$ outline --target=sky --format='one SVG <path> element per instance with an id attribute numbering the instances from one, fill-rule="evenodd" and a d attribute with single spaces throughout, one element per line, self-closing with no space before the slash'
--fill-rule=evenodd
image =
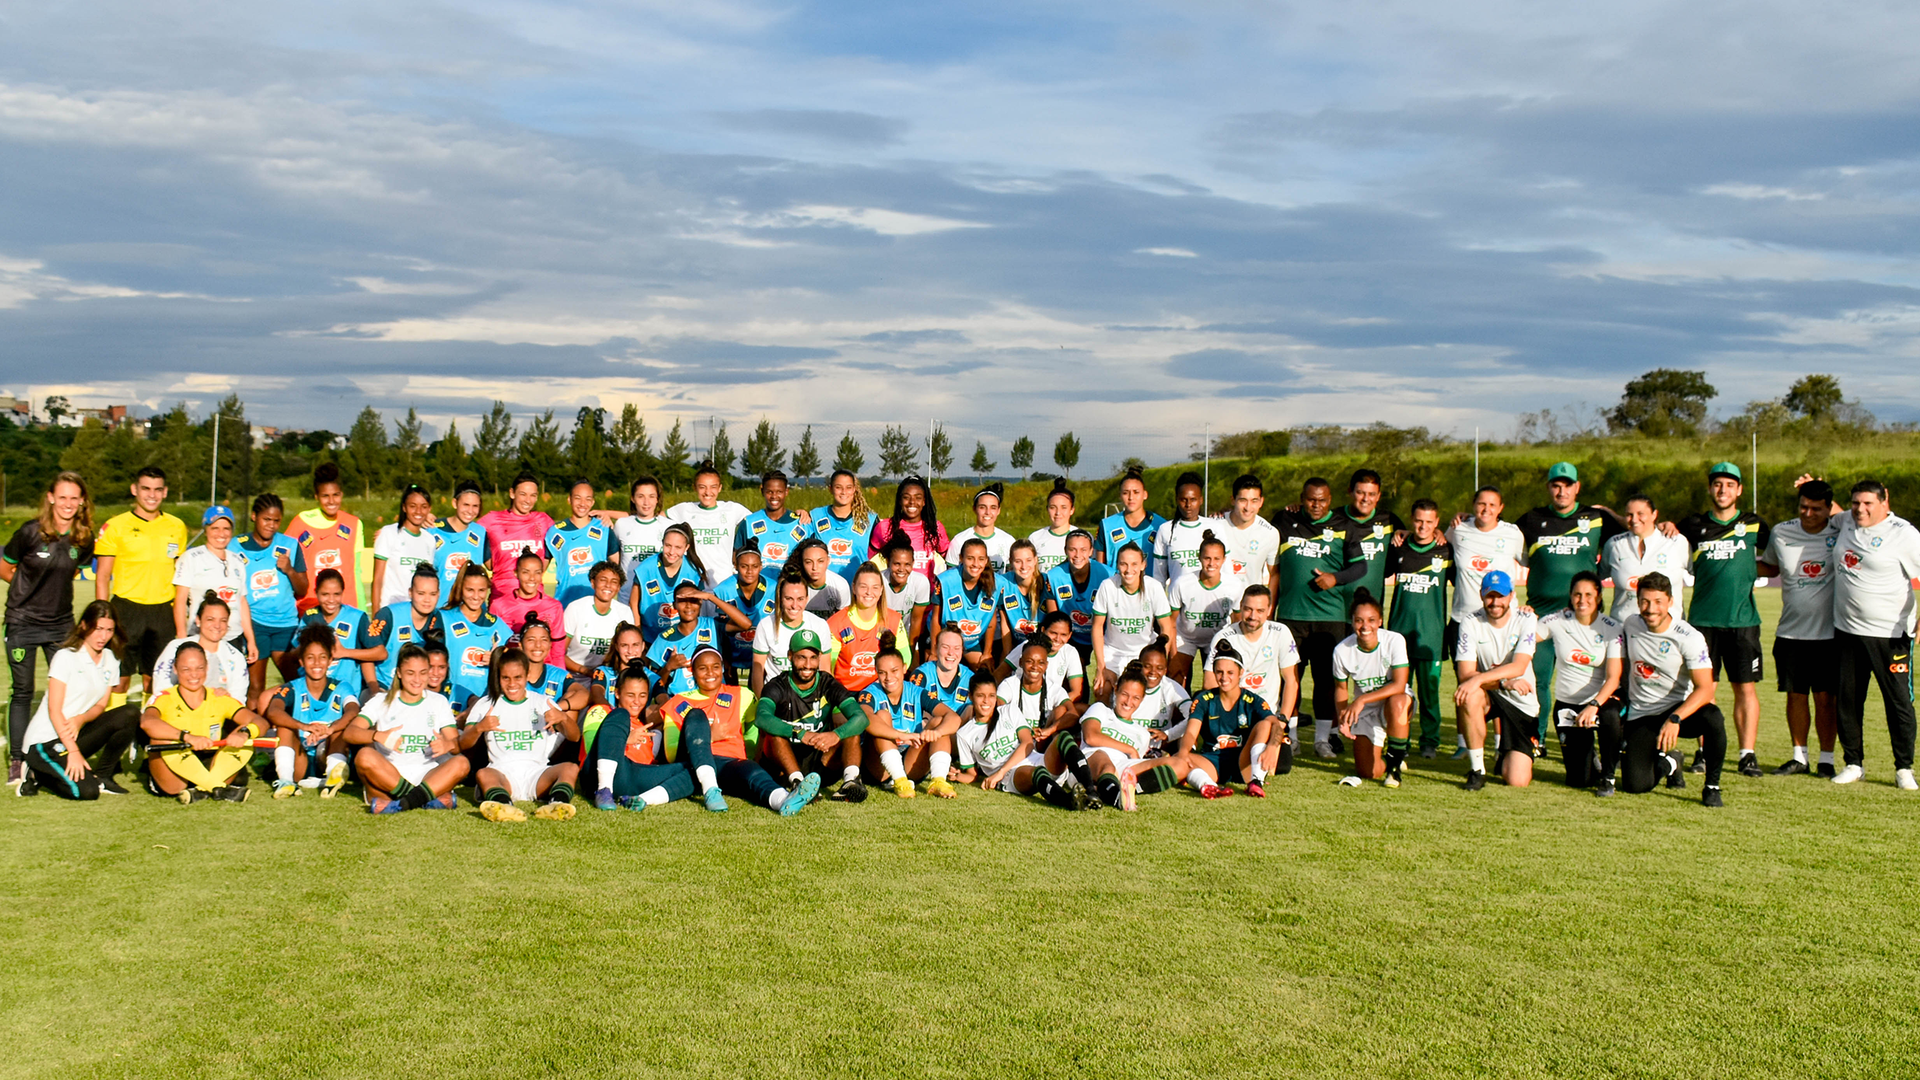
<path id="1" fill-rule="evenodd" d="M 1079 434 L 1083 466 L 1182 458 L 1203 433 L 1375 420 L 1505 436 L 1520 411 L 1613 404 L 1627 378 L 1657 366 L 1706 370 L 1723 416 L 1826 371 L 1884 420 L 1920 420 L 1917 186 L 1920 7 L 1881 3 L 1464 3 L 988 2 L 956 5 L 489 1 L 175 4 L 0 5 L 0 389 L 153 411 L 239 392 L 256 424 L 343 430 L 363 406 L 471 428 L 494 398 L 520 416 L 636 403 L 657 438 L 674 419 L 773 420 L 786 437 L 944 424 L 967 458 L 977 438 L 1000 465 L 1013 438 Z"/>

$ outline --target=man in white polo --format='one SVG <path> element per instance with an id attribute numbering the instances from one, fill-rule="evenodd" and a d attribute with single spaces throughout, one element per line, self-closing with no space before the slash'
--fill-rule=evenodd
<path id="1" fill-rule="evenodd" d="M 1878 682 L 1887 718 L 1898 789 L 1920 790 L 1913 771 L 1916 724 L 1912 693 L 1912 633 L 1915 610 L 1912 579 L 1920 575 L 1920 530 L 1891 512 L 1885 485 L 1868 479 L 1852 486 L 1848 518 L 1842 522 L 1834 548 L 1834 633 L 1838 654 L 1837 719 L 1845 766 L 1832 782 L 1851 783 L 1864 777 L 1863 724 L 1868 677 Z"/>

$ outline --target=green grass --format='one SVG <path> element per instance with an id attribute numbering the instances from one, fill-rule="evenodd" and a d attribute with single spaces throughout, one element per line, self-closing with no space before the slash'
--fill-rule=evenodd
<path id="1" fill-rule="evenodd" d="M 739 804 L 722 817 L 688 802 L 639 814 L 587 812 L 570 824 L 490 825 L 469 811 L 372 818 L 350 799 L 220 804 L 186 808 L 140 794 L 88 806 L 42 797 L 1 801 L 12 965 L 0 1006 L 1 1074 L 184 1077 L 1438 1076 L 1671 1077 L 1910 1075 L 1920 1061 L 1911 1033 L 1920 896 L 1911 867 L 1915 797 L 1894 790 L 1879 706 L 1868 710 L 1869 782 L 1845 788 L 1806 778 L 1726 779 L 1726 810 L 1699 808 L 1698 789 L 1601 800 L 1562 788 L 1551 756 L 1533 789 L 1461 792 L 1459 763 L 1414 761 L 1403 789 L 1337 787 L 1338 770 L 1311 761 L 1273 784 L 1271 799 L 1207 803 L 1184 793 L 1143 797 L 1141 812 L 1068 815 L 1017 797 L 966 790 L 955 804 L 877 794 L 864 806 L 822 804 L 791 820 Z M 1770 769 L 1788 753 L 1780 697 L 1765 686 L 1762 757 Z M 1770 627 L 1778 593 L 1761 594 Z"/>

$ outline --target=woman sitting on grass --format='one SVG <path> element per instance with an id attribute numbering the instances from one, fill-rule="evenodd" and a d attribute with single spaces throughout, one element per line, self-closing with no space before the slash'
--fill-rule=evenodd
<path id="1" fill-rule="evenodd" d="M 411 643 L 400 649 L 392 686 L 368 702 L 349 730 L 348 741 L 361 747 L 353 760 L 366 791 L 370 813 L 382 814 L 422 808 L 451 809 L 458 805 L 452 789 L 469 774 L 468 760 L 458 752 L 458 731 L 449 699 L 430 688 L 431 672 L 427 650 Z"/>
<path id="2" fill-rule="evenodd" d="M 969 686 L 969 702 L 962 716 L 963 724 L 954 737 L 959 766 L 953 777 L 961 783 L 972 783 L 977 777 L 983 789 L 1037 797 L 1069 811 L 1079 809 L 1074 793 L 1057 783 L 1041 752 L 1036 751 L 1032 726 L 1019 709 L 1001 700 L 991 672 L 974 675 Z M 1038 658 L 1045 646 L 1031 640 L 1027 647 Z"/>
<path id="3" fill-rule="evenodd" d="M 913 798 L 915 778 L 926 778 L 928 793 L 940 798 L 955 798 L 955 789 L 946 777 L 951 765 L 951 734 L 959 725 L 958 716 L 924 686 L 908 684 L 906 666 L 893 631 L 883 631 L 879 634 L 875 682 L 859 692 L 857 699 L 869 719 L 865 735 L 871 740 L 893 793 L 902 798 Z"/>
<path id="4" fill-rule="evenodd" d="M 527 815 L 513 804 L 522 801 L 537 801 L 536 818 L 565 821 L 575 816 L 572 801 L 579 766 L 573 762 L 553 763 L 552 756 L 561 743 L 578 739 L 578 724 L 548 696 L 528 689 L 529 657 L 519 648 L 507 647 L 498 651 L 492 661 L 487 694 L 474 702 L 458 738 L 462 751 L 470 751 L 484 740 L 488 763 L 474 774 L 482 814 L 488 821 L 525 821 Z"/>
<path id="5" fill-rule="evenodd" d="M 1352 743 L 1355 773 L 1341 782 L 1355 787 L 1363 779 L 1380 779 L 1386 787 L 1400 787 L 1402 764 L 1407 752 L 1412 699 L 1409 681 L 1410 668 L 1405 638 L 1397 632 L 1382 629 L 1383 615 L 1380 603 L 1366 589 L 1360 589 L 1353 602 L 1351 618 L 1354 632 L 1335 647 L 1332 658 L 1335 704 L 1338 711 L 1338 732 Z"/>
<path id="6" fill-rule="evenodd" d="M 89 602 L 61 648 L 50 660 L 47 690 L 23 733 L 22 746 L 27 771 L 17 793 L 32 796 L 41 787 L 67 799 L 92 800 L 103 794 L 125 794 L 127 790 L 115 782 L 112 775 L 139 728 L 139 706 L 128 704 L 109 709 L 110 694 L 125 691 L 127 680 L 120 671 L 119 651 L 123 646 L 109 601 Z M 88 759 L 100 760 L 102 767 L 95 769 Z"/>
<path id="7" fill-rule="evenodd" d="M 208 654 L 198 641 L 181 642 L 173 658 L 174 685 L 154 699 L 144 712 L 142 726 L 151 746 L 148 762 L 150 789 L 189 805 L 212 797 L 241 804 L 249 794 L 242 772 L 252 757 L 251 741 L 267 726 L 263 718 L 243 706 L 240 699 L 208 686 Z M 201 626 L 206 626 L 204 606 Z M 238 775 L 241 783 L 230 783 Z"/>
<path id="8" fill-rule="evenodd" d="M 178 638 L 166 646 L 155 661 L 153 683 L 155 694 L 176 685 L 175 657 L 186 644 L 196 643 L 209 663 L 204 683 L 211 688 L 222 692 L 245 704 L 250 683 L 246 657 L 227 637 L 231 608 L 216 592 L 208 589 L 201 600 L 196 616 L 195 636 Z"/>
<path id="9" fill-rule="evenodd" d="M 1264 798 L 1264 779 L 1269 766 L 1276 766 L 1287 741 L 1285 728 L 1275 723 L 1276 718 L 1263 699 L 1242 687 L 1243 660 L 1231 644 L 1223 641 L 1216 644 L 1212 664 L 1215 687 L 1203 691 L 1192 700 L 1187 727 L 1172 767 L 1205 798 L 1216 799 L 1235 794 L 1226 784 L 1245 779 L 1247 794 Z M 1291 767 L 1290 751 L 1284 765 Z"/>
<path id="10" fill-rule="evenodd" d="M 320 787 L 321 798 L 330 798 L 345 784 L 348 763 L 345 734 L 359 710 L 358 703 L 330 673 L 336 641 L 335 631 L 326 624 L 309 624 L 301 629 L 293 650 L 303 676 L 276 689 L 267 697 L 266 718 L 278 730 L 279 740 L 273 754 L 277 779 L 273 783 L 273 795 L 277 800 L 297 796 L 302 788 Z"/>

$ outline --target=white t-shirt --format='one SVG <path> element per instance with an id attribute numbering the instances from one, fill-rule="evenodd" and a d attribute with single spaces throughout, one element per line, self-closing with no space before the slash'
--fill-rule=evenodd
<path id="1" fill-rule="evenodd" d="M 1174 520 L 1165 522 L 1157 529 L 1153 540 L 1154 570 L 1155 577 L 1170 585 L 1177 583 L 1183 576 L 1197 572 L 1199 568 L 1199 550 L 1207 531 L 1215 531 L 1216 537 L 1220 534 L 1214 527 L 1214 519 L 1202 517 L 1190 522 Z"/>
<path id="2" fill-rule="evenodd" d="M 1162 678 L 1158 685 L 1146 691 L 1140 706 L 1136 711 L 1136 718 L 1149 719 L 1155 727 L 1165 727 L 1168 721 L 1172 719 L 1176 710 L 1190 701 L 1190 695 L 1171 678 Z"/>
<path id="3" fill-rule="evenodd" d="M 1229 513 L 1212 520 L 1213 531 L 1226 547 L 1226 559 L 1222 570 L 1223 576 L 1232 575 L 1250 582 L 1265 584 L 1276 561 L 1280 543 L 1279 530 L 1267 520 L 1256 517 L 1244 528 L 1233 526 Z"/>
<path id="4" fill-rule="evenodd" d="M 383 609 L 389 605 L 408 601 L 415 566 L 422 564 L 433 567 L 437 543 L 433 529 L 424 529 L 417 535 L 407 531 L 398 521 L 383 526 L 376 535 L 373 551 L 375 559 L 387 562 L 382 581 L 382 594 L 375 602 L 375 610 Z"/>
<path id="5" fill-rule="evenodd" d="M 1023 729 L 1031 730 L 1031 724 L 1011 705 L 1002 703 L 989 723 L 973 720 L 962 726 L 955 736 L 957 764 L 962 769 L 977 767 L 990 774 L 1005 765 L 1019 747 L 1019 732 Z"/>
<path id="6" fill-rule="evenodd" d="M 1172 610 L 1165 588 L 1159 581 L 1149 577 L 1143 578 L 1139 589 L 1131 594 L 1124 589 L 1116 575 L 1105 579 L 1096 590 L 1093 601 L 1093 613 L 1106 619 L 1102 635 L 1103 653 L 1102 662 L 1109 671 L 1119 672 L 1158 636 L 1158 620 L 1170 615 Z"/>
<path id="7" fill-rule="evenodd" d="M 829 570 L 825 577 L 823 585 L 817 588 L 809 583 L 806 610 L 825 618 L 849 606 L 851 602 L 851 588 L 847 579 Z M 926 578 L 922 575 L 914 575 L 920 579 L 924 588 Z"/>
<path id="8" fill-rule="evenodd" d="M 1535 615 L 1522 611 L 1517 605 L 1510 609 L 1505 626 L 1494 626 L 1482 611 L 1474 611 L 1460 621 L 1454 656 L 1455 661 L 1475 661 L 1479 671 L 1484 672 L 1508 663 L 1520 655 L 1533 656 L 1538 638 L 1538 621 Z M 1536 690 L 1531 688 L 1523 696 L 1502 685 L 1490 690 L 1527 716 L 1536 716 L 1539 708 Z M 1534 678 L 1530 669 L 1515 676 L 1531 685 Z"/>
<path id="9" fill-rule="evenodd" d="M 623 607 L 629 607 L 635 570 L 647 556 L 658 553 L 662 547 L 664 531 L 671 522 L 664 515 L 644 520 L 630 514 L 615 521 L 613 529 L 620 546 L 620 562 L 625 573 L 617 601 Z"/>
<path id="10" fill-rule="evenodd" d="M 1369 651 L 1361 648 L 1356 635 L 1350 635 L 1337 644 L 1332 654 L 1332 668 L 1335 679 L 1352 683 L 1351 691 L 1354 698 L 1379 689 L 1393 681 L 1393 670 L 1409 668 L 1406 638 L 1398 632 L 1380 629 L 1375 649 Z M 1363 708 L 1363 716 L 1381 716 L 1383 702 L 1374 702 Z M 1405 693 L 1411 696 L 1413 691 L 1410 679 Z"/>
<path id="11" fill-rule="evenodd" d="M 631 621 L 631 610 L 614 601 L 605 615 L 595 609 L 595 598 L 590 595 L 578 598 L 568 604 L 563 611 L 563 630 L 567 638 L 566 657 L 575 664 L 585 668 L 599 667 L 611 646 L 614 632 L 621 623 Z"/>
<path id="12" fill-rule="evenodd" d="M 1861 529 L 1847 513 L 1836 539 L 1834 619 L 1836 629 L 1864 637 L 1889 638 L 1907 635 L 1914 625 L 1915 607 L 1912 579 L 1920 574 L 1920 532 L 1904 519 L 1891 514 L 1877 525 Z"/>
<path id="13" fill-rule="evenodd" d="M 212 589 L 230 606 L 230 617 L 226 641 L 243 639 L 248 625 L 249 611 L 247 601 L 247 559 L 230 545 L 223 559 L 203 545 L 187 549 L 177 561 L 172 581 L 174 585 L 188 587 L 188 637 L 198 635 L 198 613 L 206 592 Z"/>
<path id="14" fill-rule="evenodd" d="M 769 679 L 790 669 L 788 647 L 791 637 L 803 629 L 813 631 L 822 643 L 823 649 L 831 645 L 832 640 L 826 620 L 811 612 L 802 612 L 800 625 L 789 627 L 783 623 L 778 613 L 763 618 L 756 627 L 752 642 L 754 654 L 765 657 L 765 677 Z"/>
<path id="15" fill-rule="evenodd" d="M 1455 576 L 1452 620 L 1464 624 L 1468 617 L 1479 612 L 1482 607 L 1480 587 L 1483 578 L 1488 572 L 1499 571 L 1507 573 L 1517 587 L 1523 579 L 1522 568 L 1525 546 L 1523 534 L 1516 525 L 1501 520 L 1492 531 L 1482 532 L 1471 519 L 1447 530 L 1447 539 L 1453 550 Z"/>
<path id="16" fill-rule="evenodd" d="M 1093 703 L 1082 717 L 1082 724 L 1095 720 L 1100 723 L 1101 734 L 1127 745 L 1130 749 L 1130 757 L 1143 758 L 1151 747 L 1151 740 L 1148 724 L 1142 722 L 1139 714 L 1132 720 L 1121 719 L 1107 704 Z"/>
<path id="17" fill-rule="evenodd" d="M 1291 631 L 1281 623 L 1267 620 L 1257 643 L 1247 637 L 1241 623 L 1232 624 L 1215 636 L 1206 666 L 1211 670 L 1212 658 L 1223 644 L 1230 645 L 1241 658 L 1243 670 L 1242 685 L 1247 691 L 1257 694 L 1275 713 L 1279 711 L 1279 695 L 1282 686 L 1281 673 L 1286 668 L 1299 666 L 1300 655 Z"/>
<path id="18" fill-rule="evenodd" d="M 1226 627 L 1232 612 L 1238 608 L 1246 583 L 1243 579 L 1222 573 L 1219 584 L 1210 589 L 1201 584 L 1199 573 L 1183 573 L 1169 589 L 1169 604 L 1177 611 L 1176 630 L 1182 652 L 1206 654 L 1215 636 Z"/>
<path id="19" fill-rule="evenodd" d="M 1070 527 L 1067 533 L 1056 535 L 1052 533 L 1050 527 L 1043 527 L 1029 534 L 1028 539 L 1035 547 L 1039 574 L 1045 575 L 1047 571 L 1065 561 L 1064 545 L 1066 537 L 1073 531 Z"/>
<path id="20" fill-rule="evenodd" d="M 375 693 L 360 711 L 379 737 L 398 730 L 404 738 L 391 755 L 400 763 L 431 762 L 433 757 L 429 750 L 430 741 L 443 729 L 455 726 L 455 717 L 448 699 L 439 693 L 428 691 L 418 703 L 408 704 L 397 691 L 389 702 L 386 693 Z"/>
<path id="21" fill-rule="evenodd" d="M 560 732 L 547 728 L 545 717 L 556 705 L 549 697 L 529 690 L 520 703 L 483 696 L 473 702 L 467 714 L 468 724 L 480 722 L 491 712 L 499 718 L 500 726 L 484 735 L 489 763 L 495 765 L 516 765 L 545 764 L 562 740 Z"/>
<path id="22" fill-rule="evenodd" d="M 1623 623 L 1607 615 L 1599 614 L 1591 625 L 1582 625 L 1570 609 L 1562 609 L 1538 621 L 1537 643 L 1552 647 L 1556 661 L 1553 679 L 1553 691 L 1556 707 L 1594 704 L 1606 678 L 1606 661 L 1623 657 Z"/>
<path id="23" fill-rule="evenodd" d="M 1603 552 L 1603 576 L 1612 580 L 1614 591 L 1610 613 L 1616 621 L 1624 622 L 1627 617 L 1638 613 L 1637 590 L 1640 577 L 1655 572 L 1665 574 L 1672 584 L 1674 611 L 1684 610 L 1685 587 L 1693 582 L 1690 566 L 1690 546 L 1684 536 L 1667 537 L 1657 529 L 1644 540 L 1629 533 L 1618 534 L 1609 540 Z"/>
<path id="24" fill-rule="evenodd" d="M 1043 692 L 1029 693 L 1021 691 L 1022 676 L 1018 671 L 999 683 L 997 693 L 1002 703 L 1002 710 L 1012 709 L 1022 719 L 1022 723 L 1037 731 L 1048 723 L 1048 716 L 1062 701 L 1067 700 L 1066 691 L 1049 680 Z"/>
<path id="25" fill-rule="evenodd" d="M 97 661 L 88 656 L 85 646 L 56 651 L 49 665 L 48 678 L 64 684 L 63 713 L 69 717 L 85 712 L 106 697 L 120 680 L 120 662 L 110 649 L 103 649 Z M 50 718 L 48 703 L 44 694 L 24 734 L 22 747 L 54 740 L 59 736 Z"/>
<path id="26" fill-rule="evenodd" d="M 1006 572 L 1011 547 L 1016 538 L 1005 530 L 996 528 L 992 536 L 981 536 L 971 526 L 952 537 L 948 551 L 948 560 L 950 564 L 958 565 L 965 541 L 979 539 L 985 546 L 991 567 L 996 574 Z"/>
<path id="27" fill-rule="evenodd" d="M 209 689 L 218 689 L 243 702 L 248 701 L 249 675 L 245 655 L 230 640 L 222 642 L 218 650 L 209 652 L 206 685 Z M 155 661 L 151 694 L 156 695 L 176 685 L 175 656 L 180 648 L 188 642 L 200 643 L 197 635 L 173 640 L 164 648 Z"/>
<path id="28" fill-rule="evenodd" d="M 907 585 L 898 590 L 893 587 L 890 574 L 882 573 L 886 604 L 889 610 L 899 613 L 904 617 L 910 615 L 914 607 L 930 603 L 931 589 L 927 575 L 916 573 L 910 574 Z"/>
<path id="29" fill-rule="evenodd" d="M 1066 694 L 1070 679 L 1085 677 L 1085 666 L 1076 649 L 1069 644 L 1050 654 L 1046 674 L 1046 678 L 1060 689 L 1061 694 Z"/>
<path id="30" fill-rule="evenodd" d="M 1788 519 L 1772 529 L 1768 547 L 1760 559 L 1779 568 L 1782 591 L 1782 612 L 1776 631 L 1776 637 L 1797 640 L 1831 640 L 1834 635 L 1834 554 L 1843 514 L 1829 519 L 1826 527 L 1818 534 L 1808 534 L 1797 519 Z"/>
<path id="31" fill-rule="evenodd" d="M 698 502 L 683 502 L 671 507 L 665 514 L 670 523 L 685 523 L 692 529 L 695 539 L 694 550 L 707 572 L 706 588 L 711 589 L 720 582 L 734 576 L 732 558 L 736 528 L 750 513 L 743 505 L 727 500 L 719 500 L 712 509 L 702 508 Z"/>
<path id="32" fill-rule="evenodd" d="M 1692 692 L 1692 682 L 1688 673 L 1695 670 L 1712 670 L 1706 639 L 1700 632 L 1680 618 L 1673 618 L 1666 631 L 1658 633 L 1652 631 L 1643 617 L 1636 614 L 1624 621 L 1624 653 L 1626 664 L 1627 695 L 1631 714 L 1635 716 L 1656 716 L 1678 705 Z"/>

